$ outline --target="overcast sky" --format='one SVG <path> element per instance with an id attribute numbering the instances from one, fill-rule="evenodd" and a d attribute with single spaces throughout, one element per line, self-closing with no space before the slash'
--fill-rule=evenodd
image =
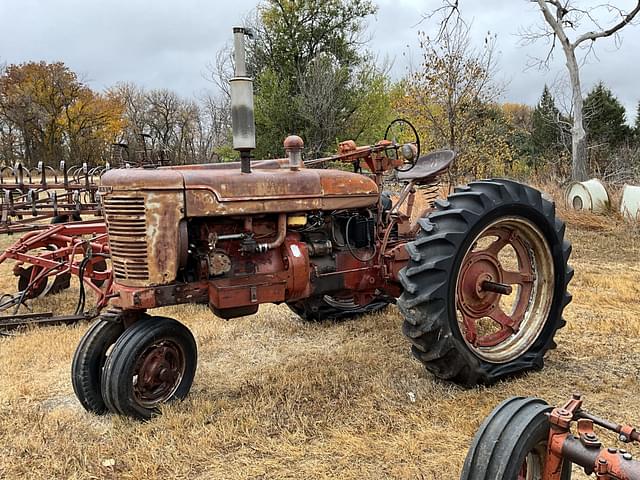
<path id="1" fill-rule="evenodd" d="M 0 62 L 8 64 L 34 60 L 62 61 L 79 74 L 95 89 L 103 89 L 119 81 L 132 81 L 149 88 L 170 88 L 185 96 L 192 96 L 215 87 L 204 78 L 207 63 L 215 58 L 216 51 L 232 37 L 231 28 L 256 6 L 257 0 L 0 0 Z M 535 5 L 525 0 L 461 0 L 464 19 L 473 21 L 473 36 L 480 45 L 487 30 L 496 33 L 501 77 L 508 83 L 503 100 L 534 105 L 539 97 L 544 83 L 554 83 L 564 72 L 562 54 L 558 52 L 549 72 L 527 69 L 528 57 L 544 55 L 547 47 L 541 42 L 532 46 L 521 47 L 518 35 L 519 29 L 542 22 Z M 387 58 L 393 61 L 392 75 L 397 79 L 406 73 L 410 60 L 415 65 L 419 64 L 417 30 L 434 31 L 434 23 L 417 24 L 422 15 L 439 6 L 439 0 L 376 0 L 380 11 L 369 20 L 370 48 L 380 59 Z M 638 78 L 640 74 L 640 25 L 626 27 L 622 32 L 622 45 L 618 50 L 612 39 L 599 40 L 595 47 L 600 60 L 593 59 L 581 71 L 585 91 L 598 81 L 603 80 L 626 106 L 629 118 L 634 119 L 640 95 Z M 613 0 L 623 8 L 635 2 L 629 0 Z M 590 0 L 579 0 L 584 4 L 603 3 Z"/>

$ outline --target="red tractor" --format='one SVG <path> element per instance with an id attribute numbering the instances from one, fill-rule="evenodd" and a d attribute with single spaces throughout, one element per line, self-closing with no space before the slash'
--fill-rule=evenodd
<path id="1" fill-rule="evenodd" d="M 350 141 L 342 143 L 336 156 L 302 163 L 302 139 L 292 135 L 285 140 L 286 159 L 249 161 L 253 121 L 250 98 L 243 102 L 246 75 L 232 79 L 234 112 L 234 144 L 241 154 L 240 163 L 114 170 L 104 173 L 100 189 L 107 226 L 114 278 L 112 307 L 99 317 L 82 339 L 74 356 L 72 370 L 73 389 L 85 409 L 96 413 L 113 412 L 143 419 L 153 416 L 160 404 L 187 396 L 194 378 L 197 360 L 195 339 L 187 327 L 172 319 L 147 313 L 154 308 L 185 303 L 207 304 L 218 317 L 228 319 L 257 313 L 260 303 L 286 304 L 305 321 L 339 320 L 377 311 L 396 301 L 404 317 L 403 333 L 411 340 L 413 353 L 435 376 L 466 385 L 489 384 L 507 376 L 542 367 L 545 351 L 554 347 L 553 334 L 565 324 L 561 313 L 570 300 L 566 287 L 573 274 L 567 263 L 571 248 L 564 238 L 565 225 L 555 215 L 554 204 L 533 188 L 508 180 L 477 181 L 458 188 L 446 199 L 437 199 L 411 223 L 415 199 L 444 173 L 456 155 L 449 151 L 437 151 L 421 157 L 418 139 L 402 144 L 389 139 L 363 148 Z M 404 186 L 397 197 L 382 192 L 383 179 L 392 172 Z M 351 162 L 355 172 L 307 167 L 327 161 Z M 245 59 L 236 57 L 236 68 L 242 70 Z"/>

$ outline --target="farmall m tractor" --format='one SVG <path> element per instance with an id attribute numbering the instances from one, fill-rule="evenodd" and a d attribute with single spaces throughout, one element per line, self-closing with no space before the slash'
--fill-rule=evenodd
<path id="1" fill-rule="evenodd" d="M 396 301 L 404 318 L 403 331 L 412 344 L 412 352 L 435 376 L 464 385 L 487 384 L 517 373 L 542 367 L 544 353 L 554 346 L 553 335 L 564 323 L 561 312 L 571 299 L 565 290 L 573 272 L 567 265 L 571 246 L 564 240 L 564 223 L 556 218 L 554 205 L 534 189 L 509 180 L 477 181 L 456 189 L 447 199 L 439 199 L 413 224 L 410 219 L 416 195 L 436 181 L 455 157 L 452 151 L 437 151 L 421 157 L 418 139 L 402 144 L 388 139 L 371 146 L 357 147 L 353 141 L 342 142 L 337 156 L 302 162 L 303 140 L 293 135 L 284 140 L 286 159 L 250 161 L 254 141 L 251 80 L 246 77 L 242 28 L 236 28 L 236 76 L 232 81 L 234 144 L 242 159 L 238 163 L 118 170 L 107 172 L 102 178 L 101 188 L 114 276 L 112 307 L 103 313 L 82 338 L 72 361 L 73 390 L 86 410 L 97 413 L 112 412 L 148 420 L 161 404 L 187 395 L 193 381 L 197 363 L 196 342 L 188 328 L 173 319 L 149 314 L 154 308 L 185 303 L 207 304 L 217 316 L 227 319 L 254 314 L 262 303 L 285 304 L 304 321 L 338 320 L 376 311 Z M 392 172 L 405 187 L 394 199 L 382 191 L 383 178 Z M 355 171 L 307 168 L 330 160 L 352 163 Z"/>

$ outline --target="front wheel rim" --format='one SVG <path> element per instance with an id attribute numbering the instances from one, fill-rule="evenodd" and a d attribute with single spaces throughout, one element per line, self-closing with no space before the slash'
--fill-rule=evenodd
<path id="1" fill-rule="evenodd" d="M 518 473 L 517 480 L 541 480 L 544 468 L 544 463 L 546 455 L 546 443 L 542 442 L 533 449 L 527 453 L 525 457 Z"/>
<path id="2" fill-rule="evenodd" d="M 138 358 L 134 366 L 133 385 L 133 395 L 137 403 L 142 407 L 151 409 L 162 403 L 166 402 L 172 398 L 180 385 L 186 370 L 186 356 L 182 346 L 171 340 L 158 340 L 146 348 Z"/>
<path id="3" fill-rule="evenodd" d="M 534 223 L 522 216 L 500 217 L 488 225 L 475 237 L 465 254 L 460 265 L 456 282 L 455 305 L 458 327 L 465 342 L 476 356 L 490 363 L 507 363 L 522 355 L 536 342 L 544 328 L 550 313 L 555 285 L 554 266 L 551 250 L 545 236 Z"/>

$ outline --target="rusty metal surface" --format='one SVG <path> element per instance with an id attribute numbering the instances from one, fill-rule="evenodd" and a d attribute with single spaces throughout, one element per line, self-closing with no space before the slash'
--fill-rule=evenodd
<path id="1" fill-rule="evenodd" d="M 137 190 L 124 194 L 120 189 L 104 195 L 105 217 L 109 231 L 109 243 L 111 250 L 115 278 L 121 283 L 128 285 L 160 285 L 175 281 L 180 261 L 179 248 L 187 248 L 180 244 L 180 222 L 184 216 L 183 191 L 159 190 L 160 191 Z"/>
<path id="2" fill-rule="evenodd" d="M 105 172 L 100 179 L 100 193 L 107 194 L 114 190 L 118 190 L 130 192 L 153 190 L 182 190 L 184 186 L 182 175 L 175 169 L 144 169 L 137 168 L 133 169 L 115 169 Z"/>
<path id="3" fill-rule="evenodd" d="M 100 200 L 96 193 L 98 189 L 98 179 L 103 172 L 109 169 L 109 165 L 91 168 L 85 165 L 68 166 L 62 161 L 59 170 L 43 166 L 41 162 L 36 168 L 28 168 L 17 162 L 13 167 L 0 167 L 0 233 L 17 233 L 42 228 L 42 221 L 56 217 L 67 217 L 85 214 L 101 214 Z"/>
<path id="4" fill-rule="evenodd" d="M 623 438 L 627 441 L 639 441 L 631 432 L 637 431 L 632 427 L 615 424 L 592 416 L 582 410 L 583 401 L 580 395 L 574 395 L 571 399 L 561 406 L 554 409 L 549 416 L 550 431 L 547 443 L 547 451 L 542 480 L 560 480 L 563 462 L 568 461 L 584 468 L 587 474 L 595 474 L 598 478 L 616 480 L 640 480 L 640 462 L 633 459 L 631 455 L 623 449 L 605 448 L 594 430 L 594 422 L 592 418 L 596 419 L 599 425 L 617 433 L 628 432 L 629 436 Z M 577 424 L 576 435 L 571 431 L 573 423 Z"/>
<path id="5" fill-rule="evenodd" d="M 86 222 L 51 225 L 43 230 L 29 232 L 8 248 L 0 256 L 0 263 L 10 260 L 16 261 L 12 271 L 18 278 L 18 293 L 11 295 L 4 295 L 0 301 L 0 310 L 7 311 L 12 308 L 12 313 L 7 316 L 0 317 L 0 327 L 12 327 L 30 324 L 45 324 L 68 323 L 93 316 L 108 303 L 112 293 L 112 272 L 107 260 L 109 255 L 105 222 Z M 70 286 L 70 280 L 72 275 L 81 279 L 80 299 L 75 314 L 59 317 L 48 313 L 19 315 L 19 308 L 27 300 L 58 292 Z M 93 313 L 84 313 L 84 287 L 91 290 L 98 296 L 95 305 L 89 310 Z"/>
<path id="6" fill-rule="evenodd" d="M 289 212 L 315 210 L 328 210 L 344 208 L 359 208 L 374 205 L 378 198 L 378 188 L 375 181 L 362 175 L 342 171 L 302 169 L 298 171 L 284 170 L 255 170 L 249 175 L 237 171 L 227 172 L 223 175 L 214 175 L 208 176 L 196 171 L 183 171 L 186 190 L 187 216 L 242 215 L 269 212 Z"/>
<path id="7" fill-rule="evenodd" d="M 325 239 L 313 245 L 311 257 L 309 246 L 295 229 L 304 229 L 305 218 L 299 225 L 301 212 L 370 210 L 375 212 L 379 207 L 382 172 L 394 166 L 384 155 L 390 141 L 373 147 L 356 147 L 345 145 L 341 154 L 347 161 L 363 160 L 375 174 L 364 175 L 337 170 L 291 169 L 287 159 L 253 162 L 251 175 L 223 165 L 173 167 L 146 169 L 112 170 L 103 176 L 101 188 L 114 267 L 116 298 L 113 303 L 125 310 L 141 310 L 182 303 L 208 303 L 217 314 L 227 318 L 253 312 L 260 303 L 292 301 L 329 294 L 340 305 L 344 296 L 346 304 L 365 305 L 380 295 L 395 297 L 401 293 L 397 275 L 409 259 L 404 245 L 416 232 L 405 227 L 410 217 L 398 212 L 390 212 L 391 223 L 386 227 L 379 218 L 372 218 L 373 239 L 370 247 L 334 250 Z M 389 238 L 395 224 L 408 234 L 400 238 Z M 189 280 L 184 280 L 186 266 L 190 269 Z"/>

